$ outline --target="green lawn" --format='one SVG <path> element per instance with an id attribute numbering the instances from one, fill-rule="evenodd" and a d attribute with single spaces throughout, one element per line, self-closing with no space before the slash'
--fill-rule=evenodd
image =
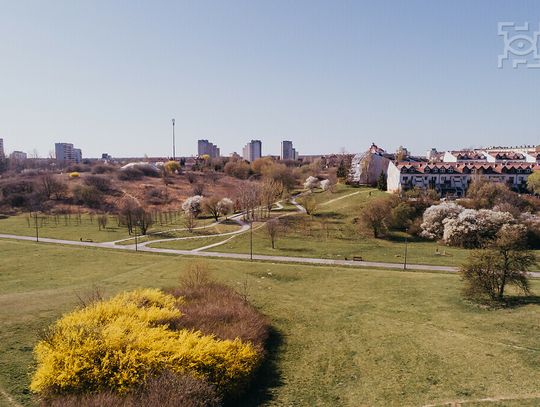
<path id="1" fill-rule="evenodd" d="M 215 278 L 240 289 L 246 286 L 249 299 L 270 318 L 277 333 L 272 337 L 270 359 L 261 372 L 257 385 L 239 405 L 308 406 L 414 406 L 460 400 L 476 400 L 488 397 L 526 397 L 540 394 L 540 339 L 538 332 L 540 317 L 540 300 L 536 297 L 526 304 L 507 309 L 491 310 L 479 308 L 460 299 L 460 276 L 437 273 L 407 273 L 396 271 L 368 271 L 345 268 L 244 262 L 231 260 L 207 260 Z M 196 260 L 186 257 L 40 244 L 29 242 L 0 240 L 0 385 L 0 389 L 24 405 L 32 405 L 27 386 L 33 368 L 32 351 L 40 330 L 77 304 L 77 295 L 83 295 L 97 286 L 108 296 L 122 290 L 138 287 L 164 287 L 176 285 L 187 264 Z M 538 405 L 540 399 L 525 401 L 493 405 Z M 534 281 L 532 287 L 535 293 L 540 293 L 540 281 Z"/>
<path id="2" fill-rule="evenodd" d="M 109 220 L 105 230 L 99 230 L 96 215 L 92 218 L 86 214 L 82 214 L 79 221 L 77 215 L 73 214 L 68 216 L 61 215 L 55 220 L 55 216 L 39 216 L 38 220 L 39 236 L 49 238 L 72 240 L 90 240 L 96 242 L 105 242 L 123 239 L 130 237 L 126 227 L 118 225 L 116 216 L 109 216 Z M 0 218 L 0 233 L 28 236 L 35 236 L 36 232 L 34 218 L 30 218 L 27 214 Z M 149 229 L 149 233 L 167 230 L 177 228 L 184 228 L 183 217 L 178 217 L 173 221 L 161 224 L 157 222 Z M 197 220 L 196 226 L 201 226 L 210 224 L 214 222 L 214 218 L 202 218 Z"/>
<path id="3" fill-rule="evenodd" d="M 225 221 L 225 222 L 209 227 L 198 229 L 194 229 L 190 232 L 186 230 L 168 231 L 162 233 L 154 234 L 151 233 L 146 236 L 139 238 L 139 242 L 151 241 L 154 240 L 187 237 L 202 237 L 200 239 L 188 239 L 200 241 L 205 240 L 203 237 L 218 234 L 234 232 L 240 229 L 240 225 L 233 221 Z M 130 239 L 117 243 L 123 245 L 134 244 L 136 240 Z M 214 238 L 219 240 L 219 239 L 223 240 L 227 238 L 227 236 Z M 167 243 L 170 244 L 183 241 L 173 241 Z M 204 244 L 196 244 L 195 247 L 204 246 Z M 159 246 L 159 243 L 155 244 Z"/>

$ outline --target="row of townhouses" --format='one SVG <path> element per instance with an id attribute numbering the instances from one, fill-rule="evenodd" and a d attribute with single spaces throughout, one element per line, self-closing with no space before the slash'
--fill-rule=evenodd
<path id="1" fill-rule="evenodd" d="M 360 184 L 375 184 L 381 173 L 386 174 L 387 188 L 389 192 L 399 193 L 413 188 L 434 189 L 443 196 L 463 196 L 471 182 L 476 178 L 481 178 L 491 182 L 499 182 L 518 192 L 526 191 L 527 177 L 536 170 L 540 170 L 540 146 L 503 147 L 439 152 L 435 149 L 430 150 L 425 157 L 419 157 L 409 156 L 406 149 L 401 147 L 396 154 L 387 152 L 373 144 L 367 152 L 358 154 L 353 158 L 350 177 L 352 182 Z"/>

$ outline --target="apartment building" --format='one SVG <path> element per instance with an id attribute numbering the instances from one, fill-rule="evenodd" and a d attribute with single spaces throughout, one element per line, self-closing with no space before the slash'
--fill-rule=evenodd
<path id="1" fill-rule="evenodd" d="M 252 140 L 246 144 L 243 149 L 243 156 L 244 160 L 251 162 L 257 159 L 262 157 L 262 142 L 259 140 Z"/>
<path id="2" fill-rule="evenodd" d="M 209 157 L 214 158 L 218 158 L 220 155 L 220 150 L 217 146 L 205 139 L 203 140 L 198 140 L 198 156 L 208 155 Z"/>
<path id="3" fill-rule="evenodd" d="M 73 144 L 69 143 L 55 143 L 55 153 L 56 161 L 61 164 L 70 163 L 82 163 L 82 149 L 74 148 Z"/>

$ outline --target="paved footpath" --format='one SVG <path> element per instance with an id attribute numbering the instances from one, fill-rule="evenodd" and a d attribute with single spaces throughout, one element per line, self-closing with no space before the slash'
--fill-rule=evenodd
<path id="1" fill-rule="evenodd" d="M 276 262 L 295 263 L 323 265 L 348 266 L 366 268 L 403 269 L 403 264 L 393 263 L 327 259 L 319 258 L 297 257 L 281 256 L 261 255 L 253 254 L 253 260 Z M 202 257 L 251 260 L 250 254 L 199 251 L 168 249 L 139 246 L 138 250 L 142 252 L 148 252 Z M 128 251 L 135 251 L 135 245 L 116 245 L 111 242 L 102 243 L 66 240 L 46 238 L 39 238 L 40 242 L 65 245 L 103 248 Z M 407 269 L 413 270 L 446 272 L 455 273 L 458 271 L 458 267 L 429 265 L 408 264 Z M 35 241 L 35 237 L 27 236 L 21 236 L 6 234 L 0 234 L 0 238 L 30 241 Z M 533 272 L 529 274 L 536 278 L 540 278 L 540 272 Z"/>

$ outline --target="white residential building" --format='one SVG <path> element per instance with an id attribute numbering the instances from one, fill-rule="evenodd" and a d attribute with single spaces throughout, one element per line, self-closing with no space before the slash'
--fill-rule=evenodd
<path id="1" fill-rule="evenodd" d="M 467 189 L 472 180 L 477 177 L 493 182 L 503 183 L 515 191 L 525 191 L 528 176 L 534 171 L 540 169 L 539 165 L 532 163 L 492 163 L 456 162 L 446 163 L 404 162 L 395 163 L 391 162 L 388 167 L 387 178 L 387 191 L 398 193 L 414 188 L 427 189 L 434 189 L 442 196 L 464 196 Z"/>

